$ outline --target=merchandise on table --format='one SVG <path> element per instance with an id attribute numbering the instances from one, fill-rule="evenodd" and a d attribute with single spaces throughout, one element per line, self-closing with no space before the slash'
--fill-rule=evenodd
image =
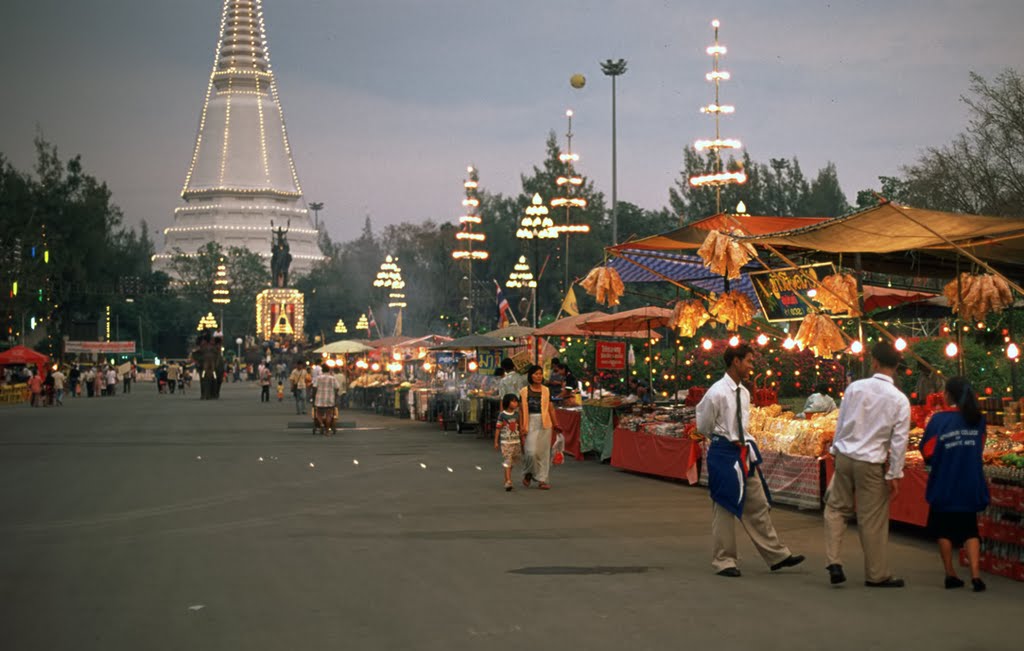
<path id="1" fill-rule="evenodd" d="M 795 456 L 818 457 L 827 454 L 834 435 L 838 415 L 838 411 L 805 419 L 797 419 L 793 413 L 783 411 L 782 406 L 777 404 L 764 407 L 752 407 L 748 429 L 762 450 L 780 452 Z"/>

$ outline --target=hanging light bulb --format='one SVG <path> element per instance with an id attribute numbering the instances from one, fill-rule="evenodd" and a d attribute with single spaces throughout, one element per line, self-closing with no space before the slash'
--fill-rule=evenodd
<path id="1" fill-rule="evenodd" d="M 756 340 L 758 344 L 758 345 L 763 346 L 767 345 L 769 338 L 763 333 L 758 336 Z"/>
<path id="2" fill-rule="evenodd" d="M 905 339 L 899 336 L 894 342 L 894 346 L 896 350 L 901 352 L 906 349 L 907 343 Z"/>
<path id="3" fill-rule="evenodd" d="M 854 340 L 851 344 L 850 349 L 851 354 L 861 354 L 864 348 L 862 342 L 858 340 Z"/>
<path id="4" fill-rule="evenodd" d="M 702 345 L 703 349 L 708 351 L 712 349 L 713 345 L 712 341 L 709 339 L 704 339 L 701 345 Z"/>
<path id="5" fill-rule="evenodd" d="M 1014 343 L 1010 343 L 1006 349 L 1006 354 L 1009 360 L 1015 360 L 1019 357 L 1020 353 L 1019 347 Z"/>
<path id="6" fill-rule="evenodd" d="M 740 341 L 739 337 L 735 335 L 734 335 L 729 339 L 729 343 L 728 341 L 730 347 L 735 347 L 739 345 Z"/>
<path id="7" fill-rule="evenodd" d="M 792 337 L 788 336 L 783 343 L 783 347 L 787 350 L 791 350 L 798 344 Z"/>
<path id="8" fill-rule="evenodd" d="M 954 342 L 949 342 L 945 347 L 945 352 L 946 356 L 951 358 L 955 357 L 958 353 L 958 345 Z"/>

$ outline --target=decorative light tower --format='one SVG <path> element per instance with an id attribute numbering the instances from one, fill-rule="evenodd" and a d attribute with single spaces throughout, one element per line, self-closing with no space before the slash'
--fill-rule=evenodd
<path id="1" fill-rule="evenodd" d="M 357 331 L 366 330 L 369 339 L 370 333 L 370 329 L 369 322 L 365 313 L 362 313 L 359 318 L 356 325 Z"/>
<path id="2" fill-rule="evenodd" d="M 465 197 L 462 202 L 466 213 L 460 217 L 460 229 L 455 236 L 459 247 L 452 252 L 453 259 L 466 262 L 467 274 L 460 282 L 460 286 L 463 291 L 462 306 L 466 313 L 463 322 L 467 334 L 472 331 L 473 301 L 473 262 L 486 260 L 490 254 L 481 248 L 474 249 L 474 243 L 481 245 L 486 239 L 486 234 L 473 231 L 474 227 L 483 223 L 479 214 L 478 173 L 474 166 L 467 166 L 469 177 L 464 183 Z"/>
<path id="3" fill-rule="evenodd" d="M 572 224 L 571 212 L 573 208 L 585 209 L 587 205 L 586 199 L 575 196 L 577 190 L 583 183 L 582 177 L 576 176 L 573 164 L 579 160 L 579 155 L 572 152 L 572 118 L 574 114 L 571 109 L 566 111 L 568 123 L 566 151 L 559 155 L 559 159 L 566 167 L 566 174 L 557 178 L 556 183 L 560 189 L 564 188 L 565 195 L 551 200 L 550 205 L 554 208 L 565 207 L 565 223 L 551 227 L 556 235 L 564 234 L 565 240 L 563 249 L 564 261 L 564 279 L 563 292 L 568 291 L 569 283 L 569 244 L 570 234 L 585 234 L 590 232 L 590 226 L 586 224 Z"/>
<path id="4" fill-rule="evenodd" d="M 403 308 L 407 306 L 404 290 L 405 285 L 398 262 L 397 257 L 393 258 L 391 255 L 387 255 L 379 270 L 373 283 L 375 287 L 388 289 L 388 307 L 397 308 L 400 313 Z"/>
<path id="5" fill-rule="evenodd" d="M 713 59 L 712 71 L 706 74 L 706 79 L 714 84 L 714 103 L 701 107 L 701 113 L 713 115 L 715 122 L 715 136 L 713 140 L 696 140 L 694 147 L 699 152 L 708 150 L 714 153 L 714 164 L 713 173 L 691 177 L 689 181 L 693 187 L 714 186 L 716 199 L 716 213 L 721 213 L 721 189 L 723 185 L 745 183 L 748 177 L 742 170 L 735 172 L 723 171 L 721 149 L 738 149 L 742 147 L 741 141 L 734 139 L 722 139 L 720 133 L 720 115 L 731 114 L 736 110 L 734 106 L 720 104 L 720 81 L 730 80 L 730 73 L 719 69 L 720 57 L 727 52 L 726 47 L 719 44 L 718 35 L 720 22 L 716 19 L 711 22 L 714 30 L 714 43 L 705 50 Z"/>
<path id="6" fill-rule="evenodd" d="M 197 331 L 201 331 L 209 329 L 215 330 L 219 327 L 216 318 L 212 312 L 208 312 L 205 316 L 200 319 L 197 325 Z"/>
<path id="7" fill-rule="evenodd" d="M 213 283 L 212 298 L 213 303 L 221 306 L 220 311 L 220 324 L 223 329 L 224 324 L 223 306 L 231 303 L 230 294 L 229 283 L 226 266 L 222 257 L 217 266 Z"/>
<path id="8" fill-rule="evenodd" d="M 532 199 L 531 205 L 527 207 L 516 234 L 517 238 L 525 242 L 532 242 L 534 269 L 538 270 L 537 282 L 539 280 L 540 273 L 539 258 L 539 241 L 553 239 L 558 236 L 554 229 L 554 222 L 548 214 L 548 210 L 539 194 L 535 193 Z M 533 327 L 537 327 L 537 317 L 536 292 L 535 287 L 532 296 Z"/>
<path id="9" fill-rule="evenodd" d="M 506 283 L 506 287 L 512 289 L 518 289 L 529 288 L 531 291 L 531 302 L 533 313 L 533 319 L 534 327 L 536 327 L 536 294 L 537 282 L 524 255 L 520 257 Z"/>
<path id="10" fill-rule="evenodd" d="M 344 319 L 339 318 L 334 328 L 334 332 L 338 334 L 347 334 L 348 332 L 346 325 L 343 320 Z"/>

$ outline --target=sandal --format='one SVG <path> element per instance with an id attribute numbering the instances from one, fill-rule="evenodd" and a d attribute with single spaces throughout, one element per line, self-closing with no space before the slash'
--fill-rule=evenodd
<path id="1" fill-rule="evenodd" d="M 504 487 L 506 492 L 511 492 L 513 489 L 513 483 L 510 481 L 506 482 L 505 481 Z"/>
<path id="2" fill-rule="evenodd" d="M 525 487 L 529 488 L 531 484 L 531 481 L 533 477 L 532 474 L 528 473 L 523 477 L 522 483 L 523 482 L 524 487 Z"/>
<path id="3" fill-rule="evenodd" d="M 551 486 L 548 483 L 544 482 L 540 482 L 538 486 L 539 489 L 544 490 L 550 490 Z"/>

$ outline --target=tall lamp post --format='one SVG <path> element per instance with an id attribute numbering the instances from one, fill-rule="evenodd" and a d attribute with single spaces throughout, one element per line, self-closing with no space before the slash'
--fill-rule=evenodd
<path id="1" fill-rule="evenodd" d="M 315 228 L 319 231 L 319 224 L 318 215 L 319 211 L 324 208 L 324 202 L 309 202 L 309 209 L 314 212 L 315 222 Z"/>
<path id="2" fill-rule="evenodd" d="M 478 172 L 472 165 L 467 168 L 469 178 L 464 183 L 465 197 L 462 202 L 465 212 L 460 218 L 460 229 L 455 235 L 459 248 L 452 251 L 453 259 L 466 262 L 468 277 L 463 278 L 460 284 L 465 294 L 461 302 L 466 312 L 464 319 L 467 335 L 471 333 L 474 307 L 473 300 L 473 266 L 475 262 L 486 260 L 490 254 L 481 248 L 474 249 L 474 241 L 482 247 L 487 235 L 481 232 L 474 232 L 474 227 L 482 224 L 482 219 L 478 212 L 480 203 L 478 189 Z"/>
<path id="3" fill-rule="evenodd" d="M 614 60 L 608 59 L 600 63 L 603 74 L 612 78 L 612 197 L 611 216 L 613 245 L 618 244 L 617 203 L 617 150 L 616 127 L 616 78 L 627 71 L 627 61 L 623 59 Z"/>
<path id="4" fill-rule="evenodd" d="M 540 278 L 539 259 L 539 240 L 555 239 L 557 235 L 554 229 L 554 222 L 548 215 L 548 210 L 539 194 L 535 193 L 529 206 L 525 209 L 525 214 L 516 233 L 517 238 L 524 242 L 532 242 L 533 246 L 534 269 L 537 270 L 537 278 L 534 282 L 532 299 L 533 327 L 537 328 L 537 316 L 536 283 Z"/>
<path id="5" fill-rule="evenodd" d="M 572 222 L 571 212 L 573 208 L 585 209 L 588 201 L 582 197 L 578 197 L 575 188 L 579 188 L 583 183 L 582 177 L 576 175 L 573 164 L 579 160 L 579 154 L 572 152 L 572 140 L 574 135 L 572 129 L 572 120 L 574 113 L 571 109 L 566 111 L 566 115 L 568 122 L 566 151 L 559 155 L 559 159 L 565 166 L 565 175 L 557 177 L 556 183 L 559 188 L 564 188 L 564 196 L 552 199 L 550 203 L 552 208 L 565 207 L 565 223 L 552 227 L 556 234 L 564 234 L 565 242 L 563 250 L 564 259 L 564 285 L 562 289 L 563 293 L 569 291 L 569 244 L 570 234 L 585 234 L 590 232 L 590 226 L 586 224 L 576 224 Z"/>

